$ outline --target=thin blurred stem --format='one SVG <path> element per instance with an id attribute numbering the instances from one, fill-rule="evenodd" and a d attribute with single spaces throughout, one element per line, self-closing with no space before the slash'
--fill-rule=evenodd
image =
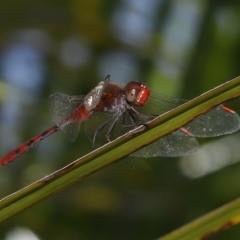
<path id="1" fill-rule="evenodd" d="M 184 226 L 163 237 L 159 238 L 159 240 L 178 240 L 182 239 L 186 240 L 201 239 L 207 239 L 216 234 L 228 228 L 240 223 L 240 200 L 239 198 L 233 201 L 218 209 Z"/>

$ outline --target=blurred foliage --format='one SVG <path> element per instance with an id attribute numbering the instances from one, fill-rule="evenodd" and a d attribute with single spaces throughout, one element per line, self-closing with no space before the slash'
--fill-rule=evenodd
<path id="1" fill-rule="evenodd" d="M 71 95 L 85 94 L 107 75 L 111 74 L 112 81 L 127 82 L 134 79 L 146 82 L 154 91 L 175 97 L 190 99 L 218 85 L 239 75 L 240 6 L 239 2 L 211 1 L 159 1 L 155 0 L 127 1 L 33 1 L 3 1 L 0 6 L 0 61 L 1 87 L 0 96 L 0 151 L 2 155 L 15 146 L 47 128 L 52 124 L 48 111 L 48 95 L 54 91 Z M 123 161 L 118 162 L 80 182 L 74 186 L 31 208 L 1 225 L 0 239 L 4 238 L 18 227 L 28 228 L 41 239 L 153 239 L 165 234 L 239 196 L 240 164 L 236 163 L 198 178 L 189 178 L 180 167 L 182 159 L 172 158 L 154 158 L 150 159 L 126 158 L 128 162 L 135 167 L 134 171 Z M 1 198 L 17 190 L 90 151 L 91 145 L 82 126 L 78 139 L 74 144 L 69 143 L 63 133 L 57 133 L 42 142 L 17 161 L 0 169 Z M 240 228 L 236 226 L 211 239 L 238 239 L 240 235 Z M 240 114 L 239 101 L 235 100 L 229 104 Z M 222 139 L 200 139 L 200 144 L 207 144 Z M 26 69 L 34 71 L 27 75 Z M 239 161 L 240 155 L 237 155 L 235 162 Z M 20 52 L 24 56 L 18 59 Z M 219 152 L 218 147 L 212 151 Z M 237 133 L 234 138 L 239 139 Z"/>

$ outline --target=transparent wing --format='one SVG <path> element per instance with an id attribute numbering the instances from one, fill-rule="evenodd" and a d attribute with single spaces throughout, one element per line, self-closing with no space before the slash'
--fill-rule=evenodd
<path id="1" fill-rule="evenodd" d="M 110 75 L 107 75 L 103 82 L 102 81 L 93 89 L 85 96 L 84 95 L 70 96 L 64 94 L 58 93 L 53 93 L 50 97 L 50 111 L 53 120 L 60 129 L 66 134 L 70 141 L 74 142 L 78 134 L 80 127 L 81 121 L 72 119 L 72 122 L 68 119 L 71 115 L 79 106 L 83 104 L 86 109 L 90 111 L 95 108 L 100 100 L 103 93 L 110 79 Z M 69 120 L 64 123 L 67 119 Z"/>
<path id="2" fill-rule="evenodd" d="M 181 130 L 177 130 L 177 131 L 165 136 L 154 142 L 153 143 L 146 146 L 131 154 L 130 156 L 139 157 L 143 157 L 145 158 L 161 156 L 174 157 L 183 156 L 191 154 L 197 151 L 199 147 L 198 141 L 197 141 L 195 137 L 187 135 L 184 134 Z"/>
<path id="3" fill-rule="evenodd" d="M 146 114 L 160 115 L 181 105 L 187 102 L 186 100 L 176 99 L 171 98 L 164 95 L 159 94 L 155 93 L 151 93 L 151 94 L 146 103 L 144 106 L 139 107 L 135 108 L 140 112 Z"/>
<path id="4" fill-rule="evenodd" d="M 57 126 L 59 126 L 64 133 L 66 134 L 70 141 L 74 142 L 75 141 L 80 128 L 80 125 L 81 121 L 72 122 L 66 125 L 62 124 L 63 121 L 67 119 L 76 108 L 82 104 L 83 104 L 84 98 L 85 96 L 81 95 L 77 96 L 69 96 L 64 94 L 58 93 L 54 93 L 50 96 L 49 100 L 50 106 L 50 112 L 52 116 L 53 121 L 55 122 Z"/>
<path id="5" fill-rule="evenodd" d="M 198 117 L 186 125 L 184 127 L 191 132 L 194 136 L 199 137 L 211 137 L 218 136 L 226 134 L 229 134 L 238 131 L 240 128 L 240 119 L 238 115 L 238 114 L 233 111 L 229 112 L 230 111 L 223 110 L 225 109 L 223 105 L 220 105 L 215 108 L 211 110 L 205 114 Z"/>
<path id="6" fill-rule="evenodd" d="M 239 115 L 230 109 L 230 111 L 226 110 L 227 108 L 224 107 L 224 105 L 219 105 L 206 113 L 196 118 L 189 123 L 184 127 L 190 131 L 194 136 L 199 137 L 211 137 L 218 136 L 235 132 L 240 129 L 240 119 Z M 161 95 L 156 94 L 152 93 L 146 104 L 142 107 L 136 108 L 139 112 L 157 115 L 160 115 L 181 105 L 187 102 L 186 100 L 176 99 L 172 99 L 168 97 Z"/>

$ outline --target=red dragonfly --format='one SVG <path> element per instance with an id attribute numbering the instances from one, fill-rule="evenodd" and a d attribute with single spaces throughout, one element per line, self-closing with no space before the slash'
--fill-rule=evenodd
<path id="1" fill-rule="evenodd" d="M 101 144 L 115 138 L 135 127 L 146 123 L 159 115 L 184 103 L 184 100 L 175 100 L 151 93 L 149 88 L 145 84 L 135 81 L 131 81 L 125 86 L 120 86 L 114 83 L 109 83 L 110 75 L 106 75 L 108 76 L 85 96 L 81 95 L 77 96 L 70 96 L 59 93 L 53 93 L 50 97 L 50 110 L 53 120 L 57 124 L 15 148 L 0 159 L 0 165 L 4 165 L 13 161 L 33 147 L 42 140 L 54 133 L 60 129 L 64 131 L 70 140 L 74 143 L 82 121 L 86 120 L 86 128 L 88 133 L 93 141 L 93 146 L 97 142 Z M 240 129 L 240 118 L 233 110 L 223 105 L 219 105 L 205 114 L 200 116 L 178 130 L 131 154 L 133 156 L 142 157 L 165 156 L 181 156 L 193 153 L 197 150 L 199 146 L 195 137 L 210 137 L 217 136 L 234 132 Z M 93 126 L 97 127 L 95 130 Z"/>

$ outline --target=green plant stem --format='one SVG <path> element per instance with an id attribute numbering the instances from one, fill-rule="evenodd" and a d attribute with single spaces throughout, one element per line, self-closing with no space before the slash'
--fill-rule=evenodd
<path id="1" fill-rule="evenodd" d="M 0 223 L 7 219 L 33 205 L 79 181 L 87 176 L 104 167 L 126 156 L 140 148 L 143 144 L 146 145 L 179 128 L 191 120 L 215 106 L 240 95 L 240 77 L 236 78 L 212 90 L 177 108 L 160 116 L 151 122 L 145 131 L 135 134 L 127 134 L 108 144 L 92 152 L 61 169 L 42 179 L 6 197 L 0 201 Z"/>

